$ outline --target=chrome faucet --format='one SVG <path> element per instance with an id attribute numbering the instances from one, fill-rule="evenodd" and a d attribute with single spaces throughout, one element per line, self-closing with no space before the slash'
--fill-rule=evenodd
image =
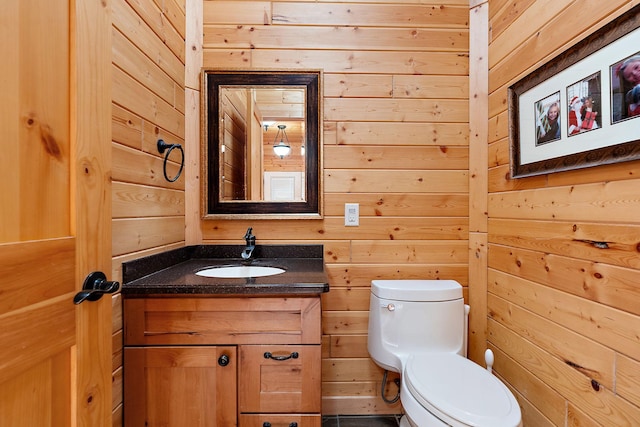
<path id="1" fill-rule="evenodd" d="M 249 260 L 251 257 L 255 248 L 255 244 L 256 238 L 252 233 L 252 227 L 249 227 L 244 237 L 246 242 L 246 246 L 241 254 L 242 259 Z"/>

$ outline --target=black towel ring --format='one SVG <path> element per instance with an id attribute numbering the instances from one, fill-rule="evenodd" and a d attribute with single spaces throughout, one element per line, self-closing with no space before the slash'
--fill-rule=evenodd
<path id="1" fill-rule="evenodd" d="M 163 171 L 165 179 L 169 182 L 175 182 L 180 176 L 184 167 L 184 162 L 185 160 L 183 148 L 180 144 L 168 144 L 161 139 L 157 140 L 157 148 L 159 153 L 162 154 L 167 150 L 164 160 L 163 167 Z M 176 147 L 181 153 L 181 158 L 180 167 L 175 177 L 169 178 L 167 174 L 167 161 L 170 154 Z"/>

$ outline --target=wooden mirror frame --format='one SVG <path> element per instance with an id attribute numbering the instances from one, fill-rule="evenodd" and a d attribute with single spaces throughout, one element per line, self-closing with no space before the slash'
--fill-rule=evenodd
<path id="1" fill-rule="evenodd" d="M 322 70 L 295 70 L 291 71 L 273 70 L 225 70 L 203 69 L 201 76 L 201 87 L 202 159 L 202 219 L 243 219 L 247 218 L 268 219 L 322 219 Z M 287 86 L 306 87 L 305 114 L 306 138 L 305 143 L 305 200 L 300 202 L 240 201 L 220 201 L 219 152 L 219 101 L 220 87 L 229 85 L 264 86 L 280 87 Z"/>

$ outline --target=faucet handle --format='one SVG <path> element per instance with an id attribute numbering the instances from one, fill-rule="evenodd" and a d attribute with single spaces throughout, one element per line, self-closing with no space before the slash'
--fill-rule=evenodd
<path id="1" fill-rule="evenodd" d="M 252 235 L 252 227 L 249 227 L 246 232 L 244 238 L 244 239 L 248 239 L 255 236 Z"/>
<path id="2" fill-rule="evenodd" d="M 252 227 L 249 227 L 244 237 L 244 238 L 246 242 L 247 246 L 251 246 L 255 245 L 256 238 L 252 233 Z"/>

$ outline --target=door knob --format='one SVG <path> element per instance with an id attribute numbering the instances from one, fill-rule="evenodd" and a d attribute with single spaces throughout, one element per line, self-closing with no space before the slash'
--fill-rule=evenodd
<path id="1" fill-rule="evenodd" d="M 116 281 L 107 281 L 104 272 L 91 272 L 85 279 L 82 290 L 75 295 L 74 300 L 74 304 L 79 304 L 86 300 L 93 301 L 99 300 L 103 294 L 116 292 L 119 288 L 120 284 Z"/>
<path id="2" fill-rule="evenodd" d="M 230 360 L 228 355 L 224 354 L 220 356 L 218 360 L 218 364 L 223 367 L 227 366 L 229 364 Z"/>

